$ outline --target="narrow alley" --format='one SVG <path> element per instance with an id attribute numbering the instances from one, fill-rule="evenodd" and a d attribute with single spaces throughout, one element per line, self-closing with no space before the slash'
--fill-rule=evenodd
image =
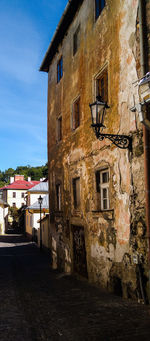
<path id="1" fill-rule="evenodd" d="M 1 298 L 0 311 L 0 341 L 42 341 L 61 340 L 70 341 L 103 340 L 107 341 L 112 340 L 150 340 L 150 308 L 132 301 L 122 299 L 122 298 L 102 292 L 98 289 L 90 285 L 85 280 L 78 280 L 72 276 L 62 274 L 50 269 L 50 257 L 44 253 L 40 253 L 39 249 L 33 244 L 28 242 L 23 236 L 14 235 L 0 236 L 0 294 Z"/>

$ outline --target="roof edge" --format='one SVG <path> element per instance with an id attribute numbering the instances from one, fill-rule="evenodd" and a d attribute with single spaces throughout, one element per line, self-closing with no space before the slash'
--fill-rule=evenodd
<path id="1" fill-rule="evenodd" d="M 49 66 L 51 63 L 51 62 L 57 51 L 58 46 L 63 39 L 77 11 L 79 7 L 83 2 L 83 0 L 69 0 L 66 6 L 58 25 L 47 50 L 44 58 L 39 69 L 39 71 L 48 72 L 49 70 Z"/>

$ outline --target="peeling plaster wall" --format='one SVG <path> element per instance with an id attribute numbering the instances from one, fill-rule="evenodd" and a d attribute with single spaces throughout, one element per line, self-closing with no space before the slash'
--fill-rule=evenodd
<path id="1" fill-rule="evenodd" d="M 145 236 L 145 199 L 143 149 L 142 127 L 136 114 L 130 111 L 134 101 L 138 102 L 138 90 L 133 83 L 138 77 L 137 72 L 140 65 L 138 49 L 138 35 L 137 30 L 138 0 L 106 0 L 106 6 L 97 21 L 94 20 L 94 0 L 85 0 L 75 17 L 49 68 L 48 81 L 48 151 L 49 173 L 50 203 L 50 226 L 52 258 L 52 266 L 67 272 L 74 271 L 73 226 L 83 226 L 84 230 L 88 277 L 90 281 L 126 297 L 141 297 L 137 274 L 137 267 L 133 262 L 133 255 L 138 252 L 144 258 L 143 267 L 146 274 L 147 257 L 147 242 Z M 89 104 L 95 99 L 95 77 L 106 65 L 108 69 L 108 95 L 110 108 L 107 112 L 106 123 L 107 128 L 105 132 L 131 135 L 133 142 L 132 152 L 118 149 L 108 140 L 98 141 L 90 127 L 91 123 Z M 97 212 L 96 197 L 95 170 L 109 167 L 110 173 L 110 210 Z M 80 94 L 80 103 L 81 119 L 80 126 L 73 132 L 71 128 L 71 117 L 73 100 Z M 74 210 L 73 199 L 72 179 L 80 176 L 81 202 L 80 210 Z M 80 46 L 77 52 L 73 57 L 73 34 L 80 23 Z M 62 115 L 62 141 L 56 143 L 56 125 L 57 119 L 60 114 Z M 61 183 L 61 212 L 56 212 L 56 183 Z M 61 55 L 63 56 L 63 77 L 57 85 L 57 63 Z"/>

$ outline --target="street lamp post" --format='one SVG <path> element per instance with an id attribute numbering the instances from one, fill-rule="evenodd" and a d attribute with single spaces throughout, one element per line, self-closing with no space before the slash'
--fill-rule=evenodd
<path id="1" fill-rule="evenodd" d="M 43 200 L 43 197 L 42 199 L 41 194 L 38 199 L 38 202 L 40 206 L 40 250 L 42 250 L 42 232 L 41 219 L 41 208 Z"/>

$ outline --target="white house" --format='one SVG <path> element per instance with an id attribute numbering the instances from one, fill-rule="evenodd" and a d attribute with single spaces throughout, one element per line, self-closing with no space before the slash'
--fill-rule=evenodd
<path id="1" fill-rule="evenodd" d="M 24 180 L 24 176 L 22 175 L 15 175 L 15 176 L 10 178 L 10 184 L 1 188 L 0 189 L 2 192 L 2 199 L 6 202 L 7 202 L 10 207 L 15 207 L 19 208 L 25 205 L 26 204 L 25 195 L 27 191 L 28 190 L 39 183 L 41 181 L 31 181 L 31 178 L 28 178 L 28 181 Z"/>
<path id="2" fill-rule="evenodd" d="M 4 234 L 5 232 L 5 227 L 7 222 L 8 216 L 8 207 L 9 205 L 1 199 L 0 200 L 0 234 Z"/>
<path id="3" fill-rule="evenodd" d="M 43 199 L 42 205 L 41 207 L 42 217 L 45 213 L 49 213 L 48 193 L 48 182 L 40 182 L 39 184 L 33 187 L 27 191 L 27 201 L 26 218 L 25 223 L 26 221 L 26 232 L 27 236 L 31 239 L 33 237 L 33 233 L 37 235 L 37 231 L 39 227 L 40 211 L 40 206 L 38 202 L 38 199 L 40 195 Z"/>

